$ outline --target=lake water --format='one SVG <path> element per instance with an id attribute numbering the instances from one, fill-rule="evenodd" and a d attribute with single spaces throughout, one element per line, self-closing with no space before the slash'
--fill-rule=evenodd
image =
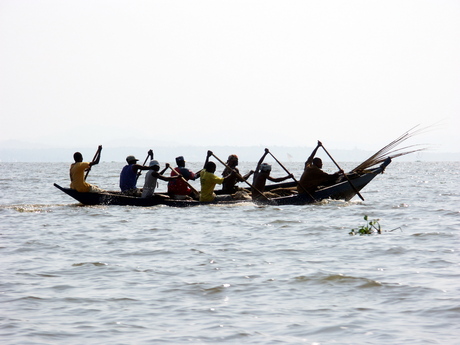
<path id="1" fill-rule="evenodd" d="M 0 343 L 6 344 L 362 344 L 460 344 L 460 163 L 400 162 L 396 159 L 383 174 L 376 177 L 362 192 L 365 202 L 356 197 L 350 202 L 333 201 L 303 206 L 257 206 L 251 203 L 228 206 L 202 206 L 186 209 L 161 206 L 146 208 L 110 206 L 84 207 L 52 186 L 53 182 L 68 187 L 68 163 L 0 163 L 0 259 Z M 123 164 L 113 162 L 96 165 L 88 175 L 88 181 L 106 189 L 117 189 L 118 177 Z M 364 215 L 378 220 L 383 230 L 381 235 L 349 236 L 350 230 L 365 224 Z M 299 178 L 303 163 L 283 163 Z M 254 168 L 255 163 L 240 163 L 241 173 Z M 285 176 L 284 172 L 274 165 L 273 176 Z M 358 164 L 342 163 L 346 171 Z M 195 171 L 201 164 L 189 164 Z M 165 183 L 160 181 L 160 190 L 165 190 Z M 324 168 L 331 173 L 334 169 L 330 165 Z"/>

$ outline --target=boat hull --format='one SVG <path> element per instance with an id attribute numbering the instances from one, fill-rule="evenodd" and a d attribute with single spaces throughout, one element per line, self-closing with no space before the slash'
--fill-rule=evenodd
<path id="1" fill-rule="evenodd" d="M 282 197 L 258 200 L 257 204 L 282 205 L 302 205 L 314 203 L 326 199 L 343 200 L 347 201 L 351 199 L 378 175 L 382 173 L 391 162 L 389 157 L 385 162 L 378 167 L 359 174 L 349 175 L 351 183 L 347 180 L 342 181 L 334 185 L 322 188 L 310 194 L 304 193 Z M 161 205 L 176 207 L 186 207 L 215 204 L 224 205 L 228 205 L 249 202 L 254 202 L 251 200 L 229 200 L 227 201 L 219 200 L 212 202 L 201 202 L 194 200 L 177 200 L 158 194 L 151 198 L 144 198 L 127 196 L 117 192 L 89 193 L 82 193 L 72 189 L 59 186 L 55 182 L 54 186 L 84 205 L 105 205 L 136 206 L 147 207 Z M 265 188 L 268 190 L 278 188 L 295 187 L 295 182 L 286 183 L 270 185 Z"/>

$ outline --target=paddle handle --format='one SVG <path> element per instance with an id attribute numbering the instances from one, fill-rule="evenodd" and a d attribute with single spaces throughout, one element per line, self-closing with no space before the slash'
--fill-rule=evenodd
<path id="1" fill-rule="evenodd" d="M 364 201 L 364 199 L 352 182 L 347 175 L 341 168 L 329 153 L 323 145 L 321 145 L 323 149 L 329 157 L 334 163 L 340 171 L 342 171 L 345 177 L 357 195 Z"/>
<path id="2" fill-rule="evenodd" d="M 269 152 L 273 159 L 284 169 L 286 173 L 288 173 L 301 189 L 309 195 L 312 199 L 316 201 L 316 200 L 305 188 L 305 187 L 300 184 L 293 174 L 291 174 L 283 164 L 270 152 Z"/>
<path id="3" fill-rule="evenodd" d="M 182 176 L 179 177 L 181 178 L 183 182 L 185 182 L 192 191 L 197 197 L 199 197 L 199 193 L 186 179 Z M 168 167 L 177 174 L 179 174 L 175 169 L 170 166 Z"/>
<path id="4" fill-rule="evenodd" d="M 94 162 L 99 161 L 101 152 L 102 150 L 102 145 L 99 145 L 97 150 L 95 154 L 91 163 L 96 163 Z M 91 165 L 90 165 L 86 172 L 84 179 L 86 180 L 87 177 L 91 169 Z"/>
<path id="5" fill-rule="evenodd" d="M 222 160 L 212 153 L 212 156 L 215 158 L 222 164 L 227 168 L 234 172 L 235 173 L 249 186 L 256 191 L 266 199 L 269 201 L 271 200 L 267 197 L 259 190 L 251 184 L 239 174 L 236 170 L 232 168 L 227 164 L 222 161 Z"/>
<path id="6" fill-rule="evenodd" d="M 153 160 L 154 154 L 153 155 L 153 151 L 151 148 L 148 152 L 148 153 L 144 161 L 143 165 L 144 167 L 146 163 L 149 157 L 150 157 L 151 160 Z M 141 174 L 141 170 L 140 169 L 136 176 L 136 183 Z"/>

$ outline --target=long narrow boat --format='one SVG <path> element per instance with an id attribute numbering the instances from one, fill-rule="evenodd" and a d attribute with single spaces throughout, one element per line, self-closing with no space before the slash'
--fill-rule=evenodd
<path id="1" fill-rule="evenodd" d="M 385 168 L 391 163 L 391 158 L 387 158 L 379 167 L 361 171 L 362 172 L 353 172 L 347 175 L 350 181 L 346 180 L 342 181 L 331 186 L 321 188 L 310 194 L 303 193 L 257 201 L 258 204 L 281 205 L 302 205 L 314 203 L 326 199 L 343 200 L 347 201 L 351 199 L 378 175 L 384 172 Z M 225 201 L 203 202 L 192 200 L 175 200 L 161 194 L 157 194 L 151 198 L 146 198 L 127 196 L 117 192 L 89 193 L 84 193 L 54 184 L 54 186 L 84 205 L 110 205 L 133 206 L 150 206 L 163 205 L 177 207 L 185 207 L 214 204 L 227 205 L 245 202 L 252 202 L 252 200 L 231 200 Z M 275 184 L 265 186 L 267 191 L 279 188 L 295 187 L 295 182 Z"/>

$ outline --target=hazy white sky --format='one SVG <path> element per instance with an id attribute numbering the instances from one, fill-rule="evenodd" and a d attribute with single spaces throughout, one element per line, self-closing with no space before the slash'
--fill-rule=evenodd
<path id="1" fill-rule="evenodd" d="M 429 125 L 441 121 L 436 130 L 415 140 L 420 143 L 430 143 L 435 150 L 460 152 L 460 0 L 370 1 L 249 1 L 172 1 L 0 0 L 0 141 L 17 140 L 54 146 L 138 145 L 148 142 L 154 145 L 183 144 L 213 146 L 218 145 L 313 146 L 318 138 L 330 148 L 378 149 L 414 125 Z"/>

